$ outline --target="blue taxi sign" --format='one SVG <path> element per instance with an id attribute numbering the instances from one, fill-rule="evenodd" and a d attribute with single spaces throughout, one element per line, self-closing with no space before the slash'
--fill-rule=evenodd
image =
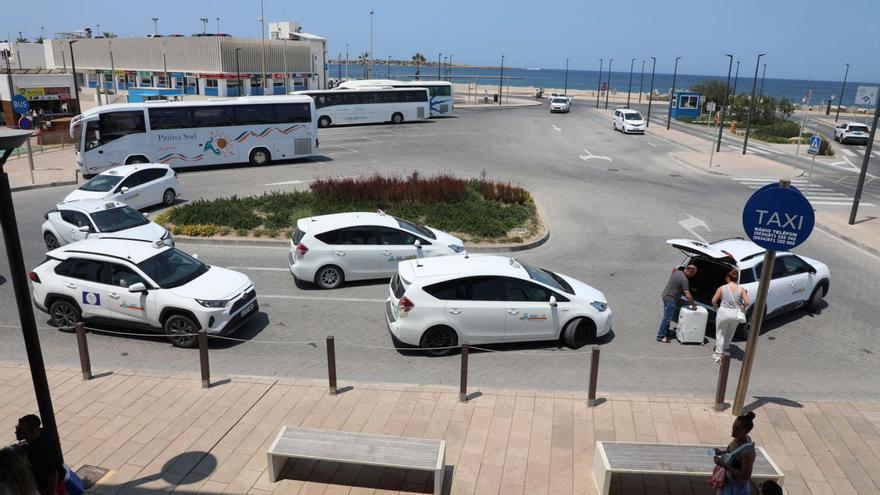
<path id="1" fill-rule="evenodd" d="M 789 250 L 805 242 L 813 230 L 815 223 L 814 209 L 807 198 L 798 189 L 784 188 L 771 184 L 760 189 L 751 196 L 744 207 L 742 218 L 744 230 L 751 240 L 764 249 L 782 251 Z"/>

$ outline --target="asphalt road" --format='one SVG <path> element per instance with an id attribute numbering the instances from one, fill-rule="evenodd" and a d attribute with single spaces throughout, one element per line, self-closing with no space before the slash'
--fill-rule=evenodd
<path id="1" fill-rule="evenodd" d="M 654 343 L 662 309 L 659 295 L 671 270 L 684 256 L 665 245 L 665 239 L 693 236 L 678 223 L 693 216 L 708 225 L 697 232 L 710 240 L 741 234 L 741 208 L 752 189 L 730 178 L 700 174 L 671 160 L 667 154 L 683 148 L 653 135 L 627 136 L 611 131 L 609 121 L 578 102 L 570 114 L 551 115 L 545 108 L 459 111 L 457 117 L 395 126 L 380 125 L 321 130 L 323 158 L 260 168 L 240 167 L 182 173 L 182 200 L 305 188 L 311 178 L 364 175 L 374 172 L 394 173 L 451 171 L 462 177 L 477 177 L 484 169 L 490 179 L 513 182 L 529 189 L 544 212 L 551 236 L 546 245 L 515 255 L 526 261 L 579 278 L 605 292 L 615 313 L 613 337 L 603 341 L 599 385 L 604 391 L 711 396 L 718 371 L 711 358 L 712 340 L 705 347 Z M 189 244 L 178 245 L 209 263 L 239 269 L 256 281 L 262 313 L 234 335 L 244 342 L 212 342 L 211 367 L 216 379 L 230 374 L 325 378 L 324 337 L 335 335 L 340 386 L 348 380 L 442 384 L 458 384 L 459 357 L 430 358 L 416 352 L 393 350 L 383 318 L 387 281 L 363 283 L 328 292 L 296 287 L 286 269 L 286 248 Z M 874 398 L 880 363 L 875 311 L 880 285 L 880 260 L 817 230 L 799 252 L 826 262 L 833 273 L 826 307 L 816 317 L 799 312 L 768 322 L 759 343 L 750 392 L 756 396 L 796 398 Z M 470 386 L 584 390 L 588 381 L 589 349 L 574 351 L 548 343 L 491 346 L 493 352 L 471 353 Z M 160 338 L 89 334 L 93 366 L 98 370 L 128 368 L 198 372 L 198 357 L 195 351 L 174 348 Z M 39 264 L 45 253 L 40 236 L 41 215 L 66 194 L 70 187 L 16 192 L 15 201 L 28 267 Z M 0 280 L 0 361 L 25 360 L 11 284 Z M 45 316 L 38 312 L 41 339 L 47 364 L 77 365 L 74 336 L 45 327 Z M 830 167 L 818 169 L 814 180 L 828 186 L 846 172 Z M 743 342 L 734 343 L 731 392 L 735 386 Z M 5 256 L 0 256 L 0 274 L 8 274 Z"/>

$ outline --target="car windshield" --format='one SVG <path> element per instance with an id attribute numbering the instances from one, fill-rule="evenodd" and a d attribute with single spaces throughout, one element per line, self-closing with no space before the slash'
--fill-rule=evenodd
<path id="1" fill-rule="evenodd" d="M 114 188 L 122 179 L 122 177 L 115 175 L 97 175 L 79 188 L 80 190 L 92 192 L 107 192 Z"/>
<path id="2" fill-rule="evenodd" d="M 627 120 L 642 120 L 642 117 L 640 113 L 636 112 L 634 113 L 625 113 L 624 118 Z"/>
<path id="3" fill-rule="evenodd" d="M 849 129 L 852 132 L 865 132 L 865 133 L 869 132 L 869 130 L 867 126 L 850 126 Z"/>
<path id="4" fill-rule="evenodd" d="M 209 267 L 185 253 L 174 248 L 170 248 L 136 265 L 151 279 L 162 288 L 171 288 L 181 286 L 195 279 L 205 273 Z"/>
<path id="5" fill-rule="evenodd" d="M 395 217 L 400 227 L 405 230 L 417 235 L 425 236 L 431 239 L 436 239 L 436 235 L 431 231 L 427 228 L 402 219 Z"/>
<path id="6" fill-rule="evenodd" d="M 555 289 L 561 291 L 571 294 L 575 294 L 571 286 L 563 279 L 559 276 L 551 271 L 534 267 L 521 262 L 520 263 L 527 272 L 530 278 L 535 281 L 542 283 Z"/>
<path id="7" fill-rule="evenodd" d="M 550 101 L 553 103 L 559 103 L 563 104 L 568 102 L 567 101 L 565 98 L 554 98 Z"/>
<path id="8" fill-rule="evenodd" d="M 99 232 L 116 232 L 140 226 L 150 222 L 140 213 L 129 206 L 120 207 L 108 209 L 93 213 L 91 216 Z"/>

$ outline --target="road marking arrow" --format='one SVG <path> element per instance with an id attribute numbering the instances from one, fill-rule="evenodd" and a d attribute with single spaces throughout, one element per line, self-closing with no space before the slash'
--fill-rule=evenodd
<path id="1" fill-rule="evenodd" d="M 590 159 L 594 159 L 605 160 L 611 162 L 613 161 L 611 157 L 605 156 L 595 155 L 590 152 L 585 148 L 584 151 L 587 155 L 579 155 L 579 158 L 585 161 L 589 161 Z"/>
<path id="2" fill-rule="evenodd" d="M 687 213 L 688 218 L 685 219 L 678 222 L 680 226 L 681 226 L 699 240 L 705 243 L 709 242 L 694 230 L 700 228 L 704 229 L 708 232 L 712 232 L 706 222 Z"/>
<path id="3" fill-rule="evenodd" d="M 562 129 L 556 126 L 557 125 L 552 125 L 552 128 L 556 131 L 561 131 Z"/>

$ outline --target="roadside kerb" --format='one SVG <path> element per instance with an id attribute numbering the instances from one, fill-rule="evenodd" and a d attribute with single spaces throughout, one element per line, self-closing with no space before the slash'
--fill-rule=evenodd
<path id="1" fill-rule="evenodd" d="M 12 187 L 10 192 L 15 192 L 48 188 L 63 186 L 75 185 L 79 183 L 78 179 L 74 179 L 76 180 L 66 181 L 52 182 L 48 183 L 23 186 Z"/>

